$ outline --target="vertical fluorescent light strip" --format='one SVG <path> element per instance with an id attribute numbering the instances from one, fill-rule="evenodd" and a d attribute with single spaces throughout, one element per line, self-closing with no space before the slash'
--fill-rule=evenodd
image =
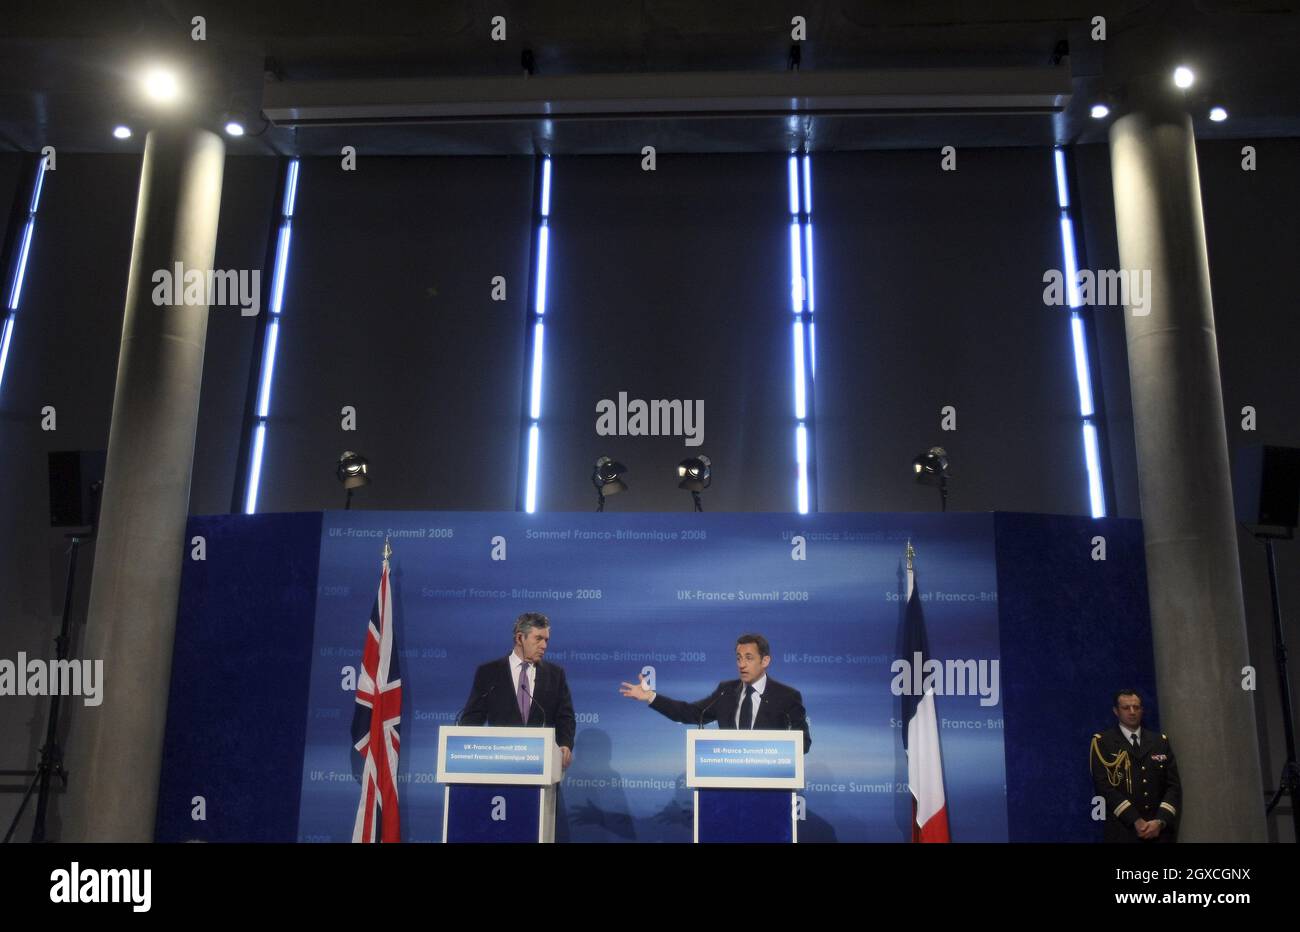
<path id="1" fill-rule="evenodd" d="M 1080 400 L 1081 416 L 1086 418 L 1093 416 L 1094 412 L 1090 375 L 1088 370 L 1086 344 L 1082 319 L 1076 311 L 1071 316 L 1076 375 Z"/>
<path id="2" fill-rule="evenodd" d="M 535 513 L 536 505 L 536 487 L 538 460 L 539 428 L 538 423 L 533 423 L 529 430 L 526 498 L 525 511 L 530 514 Z"/>
<path id="3" fill-rule="evenodd" d="M 1082 303 L 1078 288 L 1078 269 L 1076 248 L 1068 185 L 1066 156 L 1063 148 L 1055 147 L 1053 152 L 1058 198 L 1059 220 L 1062 244 L 1062 252 L 1069 304 L 1071 308 L 1071 333 L 1085 449 L 1085 462 L 1088 475 L 1090 505 L 1093 518 L 1104 517 L 1106 513 L 1101 477 L 1099 438 L 1096 426 L 1092 421 L 1095 409 L 1083 319 L 1078 310 Z"/>
<path id="4" fill-rule="evenodd" d="M 812 241 L 812 223 L 810 217 L 806 222 L 804 230 L 804 251 L 806 267 L 804 277 L 807 300 L 807 309 L 810 315 L 815 311 L 813 252 Z"/>
<path id="5" fill-rule="evenodd" d="M 797 479 L 796 500 L 799 513 L 808 514 L 810 499 L 808 460 L 808 421 L 811 417 L 809 396 L 812 378 L 815 378 L 815 335 L 811 316 L 814 309 L 811 210 L 812 204 L 810 155 L 792 155 L 788 162 L 789 205 L 791 216 L 790 234 L 791 288 L 793 323 L 792 341 Z M 802 158 L 802 174 L 798 163 Z M 802 199 L 799 193 L 802 180 Z"/>
<path id="6" fill-rule="evenodd" d="M 540 213 L 544 217 L 549 217 L 551 177 L 551 166 L 550 159 L 546 158 L 543 163 L 543 179 L 542 184 L 541 207 Z"/>
<path id="7" fill-rule="evenodd" d="M 0 384 L 3 384 L 3 376 L 5 371 L 14 321 L 13 315 L 6 315 L 3 322 L 3 330 L 0 334 Z"/>
<path id="8" fill-rule="evenodd" d="M 37 164 L 33 187 L 21 236 L 21 242 L 13 269 L 13 276 L 0 336 L 0 387 L 3 383 L 13 332 L 16 325 L 16 313 L 18 308 L 33 236 L 37 212 L 47 164 L 47 157 L 41 157 Z"/>
<path id="9" fill-rule="evenodd" d="M 1086 461 L 1088 469 L 1091 511 L 1094 518 L 1105 517 L 1105 507 L 1100 478 L 1100 464 L 1098 438 L 1096 426 L 1088 419 L 1083 426 Z"/>
<path id="10" fill-rule="evenodd" d="M 535 421 L 540 418 L 541 404 L 541 381 L 543 354 L 543 335 L 544 325 L 538 321 L 534 328 L 530 412 L 530 417 Z"/>
<path id="11" fill-rule="evenodd" d="M 286 167 L 285 188 L 273 268 L 273 279 L 271 287 L 271 305 L 263 342 L 262 364 L 259 380 L 255 413 L 255 423 L 245 503 L 245 514 L 252 514 L 256 512 L 269 412 L 274 367 L 278 345 L 278 335 L 291 238 L 291 228 L 293 213 L 296 206 L 296 194 L 300 162 L 294 158 Z"/>
<path id="12" fill-rule="evenodd" d="M 1054 154 L 1058 196 L 1058 206 L 1063 209 L 1070 207 L 1066 179 L 1066 170 L 1064 152 L 1060 147 L 1054 149 Z"/>
<path id="13" fill-rule="evenodd" d="M 278 344 L 278 333 L 279 325 L 278 318 L 273 317 L 268 323 L 266 337 L 264 343 L 265 351 L 263 355 L 261 374 L 259 380 L 259 390 L 256 416 L 261 419 L 268 417 L 274 360 Z"/>
<path id="14" fill-rule="evenodd" d="M 260 482 L 260 468 L 263 454 L 266 424 L 263 420 L 257 424 L 254 433 L 253 454 L 250 461 L 255 465 L 250 473 L 249 483 L 246 495 L 245 514 L 253 514 L 256 509 L 256 504 Z"/>
<path id="15" fill-rule="evenodd" d="M 804 358 L 803 321 L 796 320 L 794 324 L 793 340 L 794 348 L 794 378 L 795 416 L 798 421 L 803 422 L 806 417 L 806 392 Z"/>
<path id="16" fill-rule="evenodd" d="M 806 154 L 803 157 L 804 206 L 805 214 L 811 215 L 812 208 L 811 179 L 811 171 L 810 156 Z"/>
<path id="17" fill-rule="evenodd" d="M 543 157 L 541 168 L 541 189 L 539 197 L 539 214 L 537 234 L 537 279 L 533 310 L 533 350 L 530 363 L 531 369 L 529 381 L 529 424 L 527 444 L 524 507 L 527 514 L 535 513 L 537 502 L 537 484 L 539 455 L 542 382 L 544 355 L 544 328 L 542 321 L 546 306 L 549 250 L 549 218 L 552 166 L 550 157 Z"/>
<path id="18" fill-rule="evenodd" d="M 800 233 L 799 224 L 797 220 L 790 224 L 791 287 L 792 312 L 797 315 L 801 312 L 803 303 L 803 280 Z"/>
<path id="19" fill-rule="evenodd" d="M 539 264 L 536 303 L 536 313 L 543 316 L 545 311 L 547 288 L 547 261 L 548 257 L 549 229 L 547 223 L 543 221 L 539 231 L 539 245 L 538 260 Z"/>
<path id="20" fill-rule="evenodd" d="M 800 423 L 796 431 L 796 449 L 798 476 L 797 481 L 797 491 L 798 509 L 800 514 L 807 514 L 809 507 L 808 476 L 807 471 L 807 433 L 805 425 Z"/>

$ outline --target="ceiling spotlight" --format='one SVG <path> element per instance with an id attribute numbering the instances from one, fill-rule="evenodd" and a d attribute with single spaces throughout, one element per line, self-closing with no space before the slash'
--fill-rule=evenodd
<path id="1" fill-rule="evenodd" d="M 243 136 L 245 133 L 245 128 L 242 123 L 235 120 L 230 120 L 225 123 L 224 130 L 230 136 L 234 137 Z"/>
<path id="2" fill-rule="evenodd" d="M 1228 117 L 1228 113 L 1224 107 L 1216 106 L 1209 111 L 1209 119 L 1214 122 L 1224 122 Z"/>
<path id="3" fill-rule="evenodd" d="M 918 483 L 939 487 L 941 498 L 941 511 L 946 511 L 947 485 L 949 462 L 944 448 L 936 446 L 914 458 L 912 465 L 914 477 Z"/>
<path id="4" fill-rule="evenodd" d="M 1179 66 L 1174 69 L 1173 78 L 1174 82 L 1177 87 L 1184 89 L 1191 87 L 1194 82 L 1195 78 L 1194 74 L 1191 69 L 1185 66 Z"/>
<path id="5" fill-rule="evenodd" d="M 132 132 L 130 128 L 124 125 L 117 125 L 113 131 L 113 136 L 120 140 L 131 138 Z"/>
<path id="6" fill-rule="evenodd" d="M 369 483 L 368 461 L 364 456 L 352 451 L 345 451 L 339 458 L 336 469 L 336 476 L 343 485 L 346 491 L 345 510 L 350 509 L 353 490 Z"/>
<path id="7" fill-rule="evenodd" d="M 622 464 L 602 455 L 595 463 L 592 476 L 592 482 L 598 493 L 598 501 L 597 512 L 603 512 L 606 496 L 629 490 L 621 476 L 629 470 Z"/>
<path id="8" fill-rule="evenodd" d="M 146 97 L 155 103 L 168 104 L 175 102 L 180 97 L 180 85 L 175 73 L 169 69 L 161 67 L 155 67 L 147 71 L 142 79 L 142 86 Z"/>
<path id="9" fill-rule="evenodd" d="M 699 493 L 711 485 L 711 460 L 706 456 L 701 456 L 682 460 L 677 467 L 677 475 L 681 480 L 678 484 L 679 489 L 690 490 L 694 503 L 694 510 L 701 513 L 703 509 Z"/>
<path id="10" fill-rule="evenodd" d="M 1110 111 L 1108 106 L 1103 103 L 1097 103 L 1092 105 L 1090 112 L 1090 116 L 1095 119 L 1103 119 L 1109 115 Z"/>

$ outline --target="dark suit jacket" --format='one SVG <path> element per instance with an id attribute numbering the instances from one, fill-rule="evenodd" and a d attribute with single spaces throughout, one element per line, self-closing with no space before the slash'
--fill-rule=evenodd
<path id="1" fill-rule="evenodd" d="M 721 682 L 709 697 L 689 703 L 658 694 L 649 706 L 674 721 L 701 727 L 716 720 L 722 729 L 736 729 L 736 715 L 743 692 L 743 685 L 739 679 Z M 777 730 L 800 729 L 804 734 L 804 752 L 809 752 L 812 743 L 805 709 L 799 691 L 768 677 L 754 724 L 754 729 L 773 729 Z"/>
<path id="2" fill-rule="evenodd" d="M 1168 843 L 1176 841 L 1181 805 L 1181 785 L 1174 754 L 1165 735 L 1143 724 L 1140 733 L 1140 748 L 1134 749 L 1116 725 L 1106 731 L 1093 735 L 1090 761 L 1095 793 L 1105 798 L 1106 818 L 1104 836 L 1106 842 L 1140 842 L 1134 824 L 1138 818 L 1165 820 L 1166 826 L 1155 841 Z"/>
<path id="3" fill-rule="evenodd" d="M 517 683 L 513 680 L 509 658 L 504 657 L 477 667 L 470 695 L 460 719 L 460 724 L 506 727 L 554 727 L 557 745 L 573 749 L 576 721 L 570 693 L 563 668 L 543 660 L 537 666 L 532 705 L 527 723 L 522 722 L 517 697 Z"/>

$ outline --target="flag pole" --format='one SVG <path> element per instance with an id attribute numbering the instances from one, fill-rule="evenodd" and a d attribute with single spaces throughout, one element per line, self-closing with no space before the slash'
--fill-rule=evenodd
<path id="1" fill-rule="evenodd" d="M 393 552 L 390 541 L 390 537 L 385 537 L 383 552 L 383 560 L 386 566 Z"/>
<path id="2" fill-rule="evenodd" d="M 915 553 L 914 549 L 909 538 L 907 542 L 906 548 L 907 568 L 909 572 L 914 570 L 913 564 Z"/>

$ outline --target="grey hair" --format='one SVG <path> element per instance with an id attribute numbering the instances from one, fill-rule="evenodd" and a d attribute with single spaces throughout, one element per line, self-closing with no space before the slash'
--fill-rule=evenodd
<path id="1" fill-rule="evenodd" d="M 522 634 L 526 637 L 533 628 L 550 628 L 549 620 L 545 614 L 538 612 L 526 612 L 519 615 L 515 622 L 513 634 L 516 636 Z"/>

